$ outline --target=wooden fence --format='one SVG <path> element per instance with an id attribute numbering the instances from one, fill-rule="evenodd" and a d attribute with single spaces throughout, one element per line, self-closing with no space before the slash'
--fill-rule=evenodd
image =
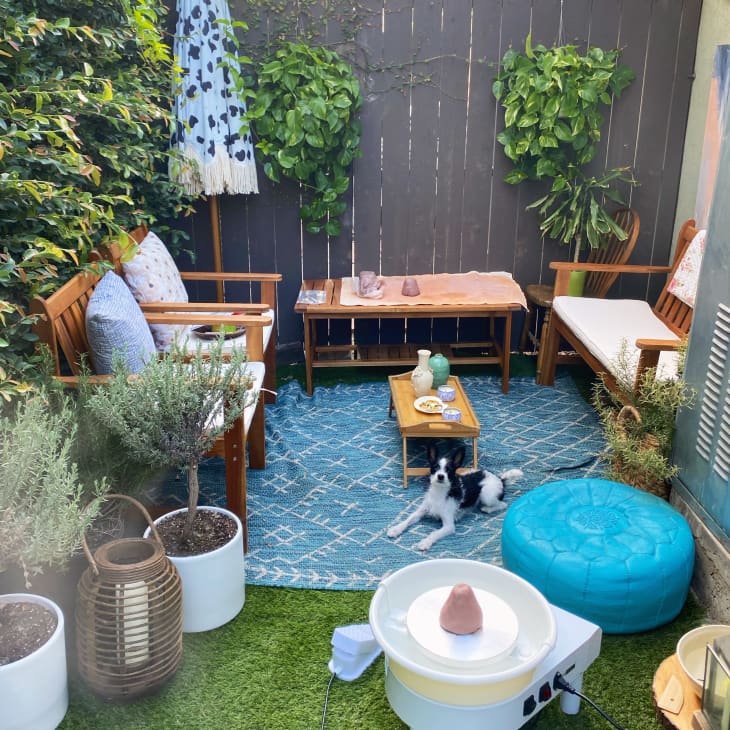
<path id="1" fill-rule="evenodd" d="M 302 194 L 294 183 L 272 184 L 259 166 L 259 196 L 220 196 L 225 270 L 280 271 L 285 278 L 279 289 L 279 340 L 282 359 L 301 360 L 302 322 L 292 310 L 302 278 L 350 276 L 366 268 L 384 274 L 508 270 L 521 285 L 550 280 L 548 261 L 568 258 L 568 248 L 540 239 L 536 214 L 524 210 L 544 189 L 533 183 L 510 186 L 502 181 L 510 165 L 495 137 L 503 124 L 503 112 L 490 91 L 500 59 L 509 47 L 522 49 L 529 32 L 534 44 L 571 43 L 623 49 L 622 61 L 634 69 L 636 79 L 605 114 L 604 132 L 594 169 L 631 165 L 640 186 L 629 192 L 631 204 L 641 216 L 641 235 L 631 262 L 665 264 L 669 257 L 702 0 L 365 0 L 274 3 L 232 0 L 232 17 L 248 22 L 250 29 L 241 39 L 252 48 L 290 31 L 295 20 L 300 32 L 333 46 L 359 73 L 365 100 L 362 112 L 362 158 L 355 161 L 342 234 L 336 238 L 304 233 L 297 214 Z M 211 237 L 207 203 L 200 201 L 194 218 L 179 223 L 189 231 L 200 269 L 210 268 Z M 644 280 L 637 284 L 620 281 L 613 294 L 654 295 L 662 282 Z M 332 330 L 331 337 L 349 338 L 349 328 Z M 387 330 L 372 334 L 388 342 Z M 276 6 L 276 12 L 261 10 L 261 6 Z"/>

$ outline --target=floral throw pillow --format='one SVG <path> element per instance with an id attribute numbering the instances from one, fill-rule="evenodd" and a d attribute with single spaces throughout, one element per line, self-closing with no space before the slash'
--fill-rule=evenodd
<path id="1" fill-rule="evenodd" d="M 694 308 L 699 275 L 705 244 L 707 231 L 703 229 L 698 231 L 689 245 L 669 285 L 668 290 L 683 302 Z"/>
<path id="2" fill-rule="evenodd" d="M 167 248 L 157 235 L 150 231 L 139 245 L 137 252 L 132 260 L 123 264 L 123 272 L 125 280 L 138 303 L 168 302 L 188 302 L 188 295 L 176 265 Z M 157 349 L 163 351 L 169 350 L 177 334 L 184 335 L 187 330 L 185 325 L 160 324 L 150 326 Z"/>

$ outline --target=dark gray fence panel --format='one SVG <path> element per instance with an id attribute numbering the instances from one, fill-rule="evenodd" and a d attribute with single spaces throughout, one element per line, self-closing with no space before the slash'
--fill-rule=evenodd
<path id="1" fill-rule="evenodd" d="M 471 0 L 361 0 L 353 5 L 359 29 L 354 40 L 348 36 L 351 17 L 339 22 L 346 4 L 329 0 L 316 9 L 290 1 L 285 12 L 273 13 L 254 0 L 232 0 L 232 14 L 251 25 L 243 44 L 256 50 L 294 28 L 288 14 L 299 12 L 298 31 L 330 44 L 352 63 L 361 80 L 365 101 L 361 116 L 363 157 L 355 161 L 342 234 L 335 239 L 303 233 L 297 216 L 302 192 L 294 183 L 272 185 L 259 169 L 260 195 L 241 199 L 221 197 L 224 266 L 241 270 L 278 270 L 285 275 L 279 290 L 279 345 L 296 359 L 301 357 L 302 321 L 292 310 L 302 278 L 339 277 L 368 268 L 386 274 L 479 270 L 508 270 L 521 285 L 552 279 L 548 261 L 570 257 L 569 247 L 540 239 L 536 214 L 524 208 L 546 190 L 541 184 L 506 185 L 502 178 L 511 167 L 495 137 L 503 123 L 502 111 L 490 93 L 500 58 L 510 46 L 522 49 L 529 31 L 534 42 L 550 46 L 559 42 L 623 48 L 622 60 L 633 68 L 638 78 L 606 112 L 603 137 L 592 169 L 632 164 L 641 186 L 627 192 L 643 223 L 633 262 L 668 262 L 701 5 L 701 0 Z M 195 219 L 179 222 L 190 233 L 199 268 L 209 268 L 211 241 L 207 202 L 199 202 Z M 384 320 L 359 324 L 357 334 L 372 342 L 397 340 L 403 336 L 403 324 Z M 433 330 L 433 322 L 409 323 L 407 339 L 419 343 L 453 336 L 455 324 Z M 661 282 L 619 282 L 615 294 L 652 296 Z M 320 340 L 348 341 L 351 335 L 347 321 L 320 330 Z M 475 328 L 462 322 L 459 336 L 471 336 Z"/>

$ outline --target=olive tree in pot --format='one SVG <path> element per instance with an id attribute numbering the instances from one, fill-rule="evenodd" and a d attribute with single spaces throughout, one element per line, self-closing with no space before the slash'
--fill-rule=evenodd
<path id="1" fill-rule="evenodd" d="M 146 462 L 155 467 L 187 470 L 187 507 L 164 515 L 156 521 L 166 552 L 180 573 L 183 589 L 183 632 L 207 631 L 228 622 L 239 613 L 245 602 L 243 530 L 240 520 L 230 511 L 216 507 L 198 507 L 199 491 L 198 473 L 200 461 L 221 434 L 233 425 L 247 407 L 254 407 L 257 395 L 250 387 L 252 381 L 247 372 L 247 358 L 243 348 L 235 348 L 229 353 L 224 352 L 222 339 L 204 351 L 200 347 L 191 355 L 177 343 L 166 355 L 149 361 L 139 373 L 130 376 L 121 358 L 116 360 L 110 382 L 98 388 L 88 397 L 87 410 L 118 438 L 119 445 L 133 462 Z"/>
<path id="2" fill-rule="evenodd" d="M 79 546 L 82 535 L 97 514 L 95 503 L 85 510 L 88 502 L 101 495 L 104 484 L 96 484 L 87 492 L 80 483 L 77 466 L 72 457 L 76 428 L 76 411 L 72 402 L 64 397 L 52 405 L 47 392 L 29 392 L 18 400 L 13 411 L 0 419 L 0 584 L 8 585 L 7 575 L 15 568 L 22 574 L 25 591 L 0 594 L 0 701 L 3 728 L 55 728 L 65 715 L 68 701 L 64 612 L 55 600 L 26 591 L 34 587 L 33 579 L 43 573 L 62 572 Z M 75 585 L 71 585 L 68 611 L 72 610 Z"/>

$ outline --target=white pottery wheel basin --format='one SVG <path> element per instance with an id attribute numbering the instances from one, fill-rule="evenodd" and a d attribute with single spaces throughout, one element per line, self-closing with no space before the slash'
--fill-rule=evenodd
<path id="1" fill-rule="evenodd" d="M 483 705 L 508 699 L 530 683 L 535 669 L 555 645 L 556 627 L 554 615 L 546 599 L 533 587 L 521 578 L 501 568 L 474 561 L 454 559 L 422 561 L 397 571 L 381 582 L 371 602 L 369 616 L 374 635 L 387 657 L 389 669 L 409 688 L 428 699 L 453 705 Z M 473 588 L 483 612 L 483 629 L 477 634 L 460 637 L 448 634 L 439 625 L 440 598 L 447 595 L 455 583 L 467 583 Z"/>

